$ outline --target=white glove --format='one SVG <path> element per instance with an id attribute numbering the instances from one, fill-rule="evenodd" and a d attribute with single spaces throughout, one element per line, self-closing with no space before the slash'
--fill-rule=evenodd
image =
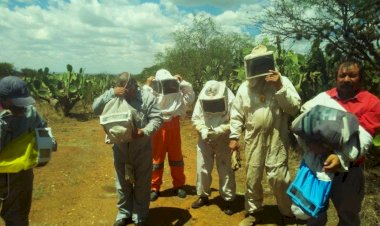
<path id="1" fill-rule="evenodd" d="M 213 140 L 215 140 L 221 135 L 225 132 L 223 130 L 220 126 L 218 127 L 212 129 L 214 130 L 209 131 L 209 138 Z"/>
<path id="2" fill-rule="evenodd" d="M 208 138 L 208 134 L 209 132 L 207 128 L 205 128 L 200 131 L 200 132 L 202 140 L 206 140 Z"/>
<path id="3" fill-rule="evenodd" d="M 219 126 L 215 128 L 214 127 L 214 131 L 215 135 L 220 135 L 224 133 L 223 129 Z"/>

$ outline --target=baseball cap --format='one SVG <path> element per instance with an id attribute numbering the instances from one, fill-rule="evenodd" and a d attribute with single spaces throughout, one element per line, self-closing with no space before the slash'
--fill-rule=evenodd
<path id="1" fill-rule="evenodd" d="M 35 102 L 34 98 L 30 96 L 27 88 L 27 84 L 23 80 L 16 76 L 6 76 L 0 80 L 0 98 L 3 99 L 11 99 L 14 106 L 21 107 L 25 107 L 34 104 Z"/>

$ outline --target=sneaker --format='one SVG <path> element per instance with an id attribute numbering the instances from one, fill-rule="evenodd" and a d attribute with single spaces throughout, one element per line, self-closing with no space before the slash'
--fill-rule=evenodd
<path id="1" fill-rule="evenodd" d="M 150 201 L 154 201 L 157 200 L 160 195 L 160 192 L 156 190 L 152 190 L 150 194 Z"/>
<path id="2" fill-rule="evenodd" d="M 223 207 L 223 212 L 227 215 L 231 215 L 235 212 L 232 211 L 232 201 L 225 201 L 224 208 Z"/>
<path id="3" fill-rule="evenodd" d="M 209 200 L 207 196 L 200 196 L 196 201 L 192 203 L 191 207 L 194 209 L 196 209 L 208 204 L 209 202 Z"/>
<path id="4" fill-rule="evenodd" d="M 186 198 L 187 194 L 185 190 L 181 187 L 180 187 L 176 189 L 175 190 L 175 195 L 176 193 L 178 197 L 181 198 Z"/>
<path id="5" fill-rule="evenodd" d="M 127 218 L 123 218 L 118 220 L 114 223 L 114 226 L 125 226 L 133 222 L 131 217 Z"/>

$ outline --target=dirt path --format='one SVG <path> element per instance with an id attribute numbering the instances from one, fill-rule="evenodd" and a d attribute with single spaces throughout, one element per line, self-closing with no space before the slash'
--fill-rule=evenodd
<path id="1" fill-rule="evenodd" d="M 113 225 L 116 213 L 116 197 L 114 185 L 114 176 L 111 147 L 103 142 L 104 134 L 96 119 L 84 122 L 79 122 L 73 119 L 64 119 L 64 121 L 50 123 L 59 142 L 59 151 L 53 154 L 52 161 L 46 166 L 35 170 L 34 194 L 30 219 L 31 226 L 75 226 L 100 225 L 108 226 Z M 154 226 L 184 225 L 191 226 L 212 226 L 237 225 L 244 217 L 244 170 L 237 171 L 237 191 L 238 195 L 233 207 L 236 213 L 231 216 L 225 215 L 220 208 L 222 201 L 218 193 L 218 178 L 214 169 L 212 188 L 211 204 L 196 210 L 190 208 L 191 203 L 197 198 L 195 192 L 196 162 L 196 133 L 192 128 L 189 120 L 184 120 L 182 124 L 182 143 L 185 165 L 185 171 L 187 178 L 187 189 L 189 196 L 185 199 L 181 199 L 175 196 L 171 188 L 171 179 L 166 162 L 161 197 L 150 205 L 149 225 Z M 265 181 L 265 225 L 280 225 L 279 213 L 270 190 Z"/>
<path id="2" fill-rule="evenodd" d="M 49 108 L 43 112 L 46 118 L 50 118 L 49 124 L 53 129 L 59 143 L 58 152 L 54 153 L 51 162 L 44 167 L 34 169 L 35 174 L 33 200 L 30 216 L 30 226 L 85 226 L 89 225 L 102 226 L 109 226 L 113 225 L 117 210 L 116 205 L 115 182 L 111 146 L 104 144 L 104 133 L 97 119 L 82 122 L 75 119 L 65 118 L 59 119 Z M 197 199 L 195 192 L 196 170 L 196 149 L 197 135 L 191 125 L 190 119 L 182 121 L 181 133 L 187 183 L 186 189 L 189 195 L 186 199 L 177 198 L 171 189 L 171 178 L 166 161 L 161 196 L 157 201 L 151 203 L 148 222 L 150 226 L 168 226 L 172 225 L 199 226 L 236 226 L 244 217 L 244 188 L 245 184 L 244 167 L 236 172 L 237 196 L 233 206 L 235 214 L 228 216 L 221 211 L 222 200 L 218 192 L 218 177 L 214 166 L 212 187 L 213 191 L 209 205 L 196 210 L 191 209 L 191 203 Z M 362 224 L 366 226 L 379 225 L 375 222 L 380 222 L 379 207 L 379 181 L 380 169 L 376 167 L 377 173 L 367 174 L 366 195 L 363 205 Z M 263 225 L 281 225 L 280 216 L 272 194 L 264 177 L 263 183 L 265 199 L 264 200 L 264 211 L 265 217 Z M 329 221 L 328 226 L 338 225 L 334 208 L 329 208 Z M 290 161 L 290 167 L 293 177 L 300 161 L 291 156 Z M 0 218 L 0 226 L 4 225 Z M 44 110 L 43 106 L 38 108 Z"/>

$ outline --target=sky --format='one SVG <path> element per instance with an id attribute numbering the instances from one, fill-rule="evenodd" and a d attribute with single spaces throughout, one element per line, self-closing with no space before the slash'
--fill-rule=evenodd
<path id="1" fill-rule="evenodd" d="M 12 63 L 16 69 L 28 68 L 35 69 L 47 67 L 53 72 L 62 72 L 66 70 L 66 64 L 71 64 L 77 72 L 80 67 L 84 68 L 86 73 L 111 73 L 115 74 L 125 71 L 133 73 L 140 73 L 144 68 L 154 65 L 155 55 L 174 45 L 172 37 L 173 32 L 191 24 L 195 15 L 202 13 L 212 17 L 217 25 L 227 32 L 247 33 L 253 36 L 260 36 L 260 30 L 252 22 L 252 17 L 261 14 L 266 7 L 270 6 L 270 0 L 135 0 L 0 0 L 0 62 Z"/>

